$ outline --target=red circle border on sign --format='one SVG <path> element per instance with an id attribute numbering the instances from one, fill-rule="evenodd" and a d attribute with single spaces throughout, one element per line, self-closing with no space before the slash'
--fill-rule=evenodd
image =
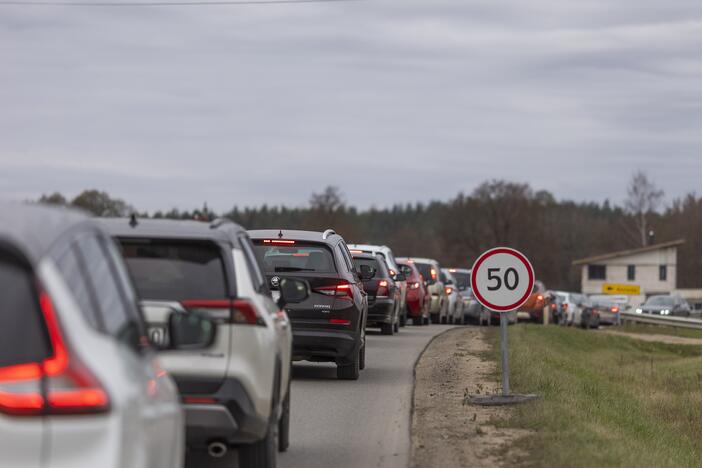
<path id="1" fill-rule="evenodd" d="M 535 281 L 533 267 L 527 258 L 520 252 L 514 249 L 506 247 L 497 247 L 484 253 L 477 259 L 472 268 L 471 273 L 471 285 L 474 295 L 482 305 L 492 310 L 499 312 L 507 312 L 518 309 L 527 301 L 532 292 Z M 485 299 L 480 293 L 476 286 L 476 274 L 482 263 L 490 257 L 497 254 L 508 254 L 514 256 L 526 266 L 529 276 L 529 286 L 524 296 L 516 303 L 509 306 L 496 306 Z"/>

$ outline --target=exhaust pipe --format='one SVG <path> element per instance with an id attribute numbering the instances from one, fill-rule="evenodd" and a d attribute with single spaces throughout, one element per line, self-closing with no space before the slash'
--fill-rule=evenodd
<path id="1" fill-rule="evenodd" d="M 210 457 L 215 458 L 221 458 L 225 456 L 228 452 L 228 448 L 226 444 L 216 441 L 218 442 L 211 442 L 207 447 L 207 451 Z"/>

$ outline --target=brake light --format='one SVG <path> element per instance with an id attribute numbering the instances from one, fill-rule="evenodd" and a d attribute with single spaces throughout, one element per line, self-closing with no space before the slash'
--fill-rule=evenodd
<path id="1" fill-rule="evenodd" d="M 390 276 L 394 277 L 396 274 L 395 270 L 391 269 L 389 270 Z"/>
<path id="2" fill-rule="evenodd" d="M 387 280 L 379 280 L 378 283 L 378 288 L 376 293 L 376 297 L 387 297 L 389 293 L 388 287 L 388 283 L 389 284 Z"/>
<path id="3" fill-rule="evenodd" d="M 437 276 L 437 271 L 433 268 L 431 268 L 430 273 L 432 280 L 436 280 Z"/>
<path id="4" fill-rule="evenodd" d="M 314 291 L 328 296 L 333 296 L 339 298 L 353 300 L 353 295 L 350 283 L 338 283 L 340 284 L 319 287 L 314 289 Z"/>
<path id="5" fill-rule="evenodd" d="M 244 299 L 231 300 L 225 299 L 223 300 L 186 300 L 181 302 L 186 309 L 202 309 L 225 310 L 231 311 L 228 321 L 233 324 L 240 324 L 265 326 L 265 322 L 254 304 L 248 300 Z"/>
<path id="6" fill-rule="evenodd" d="M 196 404 L 207 405 L 216 404 L 217 402 L 215 398 L 209 397 L 183 396 L 183 404 Z"/>
<path id="7" fill-rule="evenodd" d="M 408 284 L 408 288 L 411 290 L 415 290 L 420 288 L 420 283 L 418 282 L 413 282 Z"/>
<path id="8" fill-rule="evenodd" d="M 451 273 L 456 273 L 457 269 L 453 268 L 450 268 L 449 271 Z"/>
<path id="9" fill-rule="evenodd" d="M 537 297 L 537 301 L 543 301 L 544 298 L 543 295 L 538 295 Z"/>
<path id="10" fill-rule="evenodd" d="M 52 304 L 47 294 L 43 291 L 38 299 L 50 341 L 53 354 L 41 363 L 24 364 L 0 369 L 0 412 L 16 415 L 59 414 L 75 414 L 98 413 L 109 410 L 109 399 L 106 392 L 93 374 L 75 356 L 71 356 L 66 345 Z M 45 389 L 45 398 L 41 387 Z"/>
<path id="11" fill-rule="evenodd" d="M 297 242 L 293 240 L 273 239 L 266 239 L 262 241 L 264 244 L 283 245 L 293 245 Z"/>
<path id="12" fill-rule="evenodd" d="M 446 287 L 445 290 L 447 295 L 448 295 L 452 294 L 453 290 L 453 288 L 451 287 Z"/>
<path id="13" fill-rule="evenodd" d="M 553 303 L 552 305 L 551 303 L 551 309 L 555 310 L 557 308 L 557 304 Z"/>
<path id="14" fill-rule="evenodd" d="M 350 252 L 356 254 L 360 254 L 365 253 L 361 250 L 353 249 L 351 249 Z"/>
<path id="15" fill-rule="evenodd" d="M 611 307 L 610 311 L 613 313 L 618 313 L 620 309 L 619 308 L 619 307 L 614 306 L 616 307 Z"/>
<path id="16" fill-rule="evenodd" d="M 342 325 L 348 325 L 352 322 L 350 320 L 342 319 L 329 319 L 329 323 L 331 324 Z"/>

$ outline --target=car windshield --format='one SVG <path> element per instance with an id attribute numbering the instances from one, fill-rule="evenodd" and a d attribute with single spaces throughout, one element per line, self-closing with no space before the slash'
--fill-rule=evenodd
<path id="1" fill-rule="evenodd" d="M 331 250 L 325 244 L 297 242 L 293 245 L 277 245 L 270 243 L 266 243 L 262 240 L 255 240 L 254 245 L 255 253 L 266 273 L 303 272 L 330 273 L 337 272 Z"/>
<path id="2" fill-rule="evenodd" d="M 193 299 L 219 299 L 227 297 L 226 279 L 221 250 L 217 245 L 209 242 L 199 242 L 143 239 L 129 240 L 121 240 L 125 260 L 141 299 L 179 301 Z"/>
<path id="3" fill-rule="evenodd" d="M 357 271 L 360 271 L 360 266 L 365 265 L 374 269 L 374 273 L 373 277 L 381 277 L 384 273 L 381 266 L 377 260 L 373 259 L 362 258 L 354 257 L 353 262 L 355 266 Z"/>
<path id="4" fill-rule="evenodd" d="M 671 306 L 675 304 L 674 298 L 669 296 L 654 296 L 649 298 L 645 305 L 656 306 Z"/>
<path id="5" fill-rule="evenodd" d="M 457 286 L 461 291 L 468 289 L 470 286 L 470 274 L 463 272 L 454 272 L 453 275 L 456 281 Z"/>

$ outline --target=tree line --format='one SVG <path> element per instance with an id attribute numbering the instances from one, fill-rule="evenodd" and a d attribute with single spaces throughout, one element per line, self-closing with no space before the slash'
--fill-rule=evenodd
<path id="1" fill-rule="evenodd" d="M 684 238 L 687 243 L 679 250 L 678 287 L 702 287 L 702 280 L 696 279 L 702 267 L 702 199 L 693 193 L 674 201 L 667 207 L 660 209 L 663 193 L 645 174 L 639 172 L 633 176 L 622 207 L 611 203 L 557 201 L 550 192 L 535 190 L 528 184 L 498 180 L 486 181 L 468 194 L 459 193 L 454 199 L 359 210 L 347 203 L 340 189 L 331 186 L 318 193 L 313 193 L 306 207 L 269 206 L 245 207 L 235 206 L 225 213 L 215 213 L 206 206 L 188 211 L 175 209 L 141 214 L 126 202 L 96 190 L 87 190 L 70 201 L 58 193 L 42 196 L 38 202 L 78 207 L 96 216 L 117 217 L 137 213 L 140 217 L 207 220 L 223 217 L 230 219 L 249 229 L 272 228 L 318 230 L 333 228 L 350 243 L 388 244 L 398 256 L 430 257 L 447 266 L 469 267 L 481 252 L 498 245 L 511 246 L 524 252 L 532 262 L 539 278 L 551 289 L 579 290 L 580 270 L 572 266 L 573 260 L 598 254 L 638 247 L 648 244 Z"/>

